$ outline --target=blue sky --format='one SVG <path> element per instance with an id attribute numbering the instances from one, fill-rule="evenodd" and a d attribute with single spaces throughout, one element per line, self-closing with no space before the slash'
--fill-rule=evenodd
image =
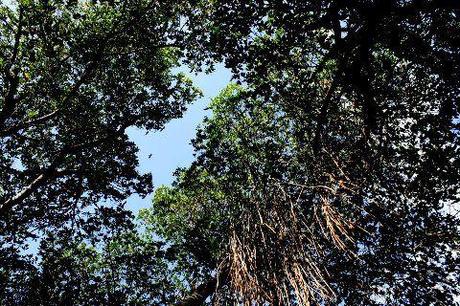
<path id="1" fill-rule="evenodd" d="M 187 111 L 182 118 L 173 120 L 167 124 L 164 130 L 153 133 L 146 134 L 145 131 L 137 129 L 130 129 L 128 133 L 130 137 L 138 146 L 140 150 L 139 153 L 140 171 L 143 173 L 152 173 L 154 186 L 157 187 L 171 184 L 173 180 L 172 174 L 176 168 L 189 165 L 193 159 L 193 150 L 190 142 L 194 137 L 198 126 L 209 112 L 205 110 L 212 98 L 214 97 L 230 82 L 231 76 L 230 72 L 222 66 L 217 66 L 215 71 L 208 75 L 201 73 L 197 75 L 189 74 L 196 86 L 202 90 L 204 96 L 190 105 Z M 144 200 L 137 196 L 133 196 L 128 199 L 127 208 L 136 213 L 142 208 L 150 207 L 151 203 L 152 195 L 148 195 Z"/>

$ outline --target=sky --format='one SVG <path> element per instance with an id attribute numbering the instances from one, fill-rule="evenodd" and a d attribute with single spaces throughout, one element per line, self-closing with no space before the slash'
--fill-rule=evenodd
<path id="1" fill-rule="evenodd" d="M 131 140 L 135 142 L 139 148 L 139 170 L 143 173 L 152 173 L 154 186 L 156 188 L 162 185 L 168 185 L 172 183 L 173 179 L 173 172 L 179 167 L 184 167 L 190 165 L 193 160 L 193 149 L 190 142 L 195 136 L 197 127 L 201 123 L 205 116 L 210 115 L 210 111 L 205 110 L 213 97 L 217 96 L 220 91 L 230 82 L 231 76 L 230 71 L 222 66 L 217 66 L 215 71 L 210 74 L 201 73 L 197 75 L 189 73 L 196 86 L 202 90 L 204 96 L 190 105 L 187 111 L 182 118 L 177 119 L 170 121 L 162 131 L 152 132 L 148 134 L 143 130 L 132 128 L 128 130 L 128 134 Z M 140 208 L 151 207 L 152 194 L 143 199 L 136 195 L 131 196 L 128 200 L 126 208 L 132 210 L 136 215 Z"/>

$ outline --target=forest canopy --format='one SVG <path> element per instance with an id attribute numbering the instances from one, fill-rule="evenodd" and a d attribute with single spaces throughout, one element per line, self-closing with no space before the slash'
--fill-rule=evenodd
<path id="1" fill-rule="evenodd" d="M 162 1 L 140 0 L 113 1 L 19 0 L 0 5 L 0 305 L 460 305 L 460 259 L 459 248 L 460 146 L 460 3 L 451 0 L 255 1 Z M 161 131 L 169 120 L 179 118 L 202 93 L 179 68 L 210 72 L 221 62 L 232 72 L 233 80 L 209 105 L 211 113 L 201 124 L 192 143 L 196 157 L 190 166 L 176 170 L 172 186 L 156 186 L 151 207 L 134 216 L 124 205 L 131 195 L 149 196 L 153 190 L 151 174 L 139 172 L 138 148 L 126 133 L 133 126 L 148 131 Z"/>

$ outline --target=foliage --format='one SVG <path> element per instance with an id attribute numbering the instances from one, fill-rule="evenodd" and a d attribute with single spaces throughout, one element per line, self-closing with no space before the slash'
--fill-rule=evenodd
<path id="1" fill-rule="evenodd" d="M 93 232 L 103 233 L 108 224 L 121 226 L 129 216 L 122 208 L 126 198 L 135 193 L 145 196 L 152 191 L 151 175 L 138 173 L 137 147 L 127 136 L 127 128 L 133 127 L 159 131 L 168 120 L 181 116 L 186 107 L 199 93 L 185 76 L 172 70 L 178 66 L 182 50 L 179 9 L 181 4 L 166 3 L 138 0 L 118 2 L 78 1 L 18 1 L 0 7 L 0 81 L 1 87 L 0 110 L 0 231 L 1 298 L 12 297 L 21 269 L 32 264 L 26 253 L 28 248 L 34 248 L 41 238 L 68 230 L 78 237 L 94 237 Z"/>
<path id="2" fill-rule="evenodd" d="M 272 141 L 273 137 L 263 124 L 257 129 L 245 124 L 237 136 L 205 134 L 198 146 L 203 151 L 196 161 L 212 176 L 222 178 L 227 174 L 240 185 L 231 187 L 228 194 L 237 194 L 234 203 L 243 210 L 234 218 L 245 224 L 235 230 L 235 239 L 241 241 L 239 254 L 253 255 L 230 260 L 229 267 L 250 267 L 247 280 L 240 279 L 240 271 L 230 275 L 230 282 L 243 301 L 266 300 L 275 304 L 294 293 L 297 303 L 341 303 L 356 305 L 388 304 L 393 305 L 434 304 L 453 304 L 458 291 L 458 208 L 459 180 L 458 139 L 460 51 L 458 47 L 459 27 L 458 4 L 446 1 L 204 1 L 189 19 L 195 43 L 191 63 L 197 65 L 210 58 L 224 62 L 234 73 L 236 80 L 247 87 L 240 106 L 254 117 L 263 112 L 260 108 L 254 111 L 248 106 L 258 102 L 264 109 L 276 104 L 276 114 L 288 117 L 290 130 L 278 132 L 286 142 L 291 135 L 295 140 L 287 150 L 258 144 Z M 307 221 L 298 231 L 305 231 L 317 224 L 325 223 L 322 236 L 315 232 L 305 243 L 297 242 L 299 246 L 317 243 L 326 250 L 324 255 L 311 257 L 322 273 L 308 278 L 316 269 L 302 263 L 307 284 L 289 280 L 292 273 L 289 269 L 279 270 L 277 255 L 270 255 L 276 247 L 274 236 L 266 246 L 260 242 L 272 231 L 263 225 L 271 218 L 273 223 L 278 211 L 273 204 L 275 184 L 266 179 L 270 174 L 280 183 L 281 204 L 299 198 L 299 210 Z M 242 203 L 245 194 L 258 194 L 265 196 L 250 204 Z M 284 151 L 298 153 L 284 162 L 300 172 L 291 171 L 282 163 Z M 327 244 L 332 242 L 345 253 L 352 252 L 350 257 L 338 255 Z M 293 218 L 275 221 L 292 231 Z M 231 117 L 242 110 L 238 107 L 221 117 Z M 287 254 L 287 265 L 298 263 Z M 250 188 L 252 181 L 262 181 L 258 187 Z M 260 210 L 263 218 L 249 217 Z M 280 293 L 285 282 L 293 286 Z M 303 235 L 292 233 L 291 240 L 299 239 Z M 267 263 L 256 256 L 266 256 L 271 259 Z M 229 127 L 227 122 L 221 126 L 224 134 Z M 306 289 L 307 293 L 298 292 L 297 287 Z M 239 187 L 247 193 L 238 194 Z M 298 188 L 288 188 L 293 182 Z"/>
<path id="3" fill-rule="evenodd" d="M 331 305 L 454 305 L 459 292 L 460 272 L 458 210 L 460 182 L 459 137 L 459 5 L 451 0 L 395 1 L 367 0 L 345 1 L 190 1 L 174 3 L 131 0 L 121 2 L 19 1 L 14 8 L 2 6 L 0 27 L 2 99 L 0 103 L 0 223 L 2 295 L 6 304 L 117 304 Z M 151 209 L 141 211 L 140 229 L 133 229 L 129 214 L 120 207 L 131 193 L 148 194 L 152 189 L 149 177 L 137 171 L 136 149 L 124 132 L 131 126 L 156 130 L 177 116 L 198 93 L 184 76 L 170 72 L 185 54 L 191 68 L 212 70 L 214 63 L 222 61 L 232 70 L 236 84 L 229 85 L 211 104 L 212 116 L 205 120 L 193 142 L 197 158 L 189 168 L 177 170 L 174 186 L 158 188 Z M 31 240 L 41 240 L 38 260 L 29 259 L 23 251 Z"/>
<path id="4" fill-rule="evenodd" d="M 207 119 L 194 142 L 198 157 L 189 169 L 182 171 L 175 187 L 157 192 L 152 211 L 155 222 L 165 237 L 192 247 L 207 246 L 216 238 L 220 245 L 212 260 L 201 258 L 202 263 L 207 265 L 215 261 L 223 284 L 214 298 L 215 303 L 267 301 L 273 304 L 341 303 L 356 305 L 410 305 L 420 303 L 453 304 L 458 291 L 458 257 L 459 229 L 455 205 L 458 192 L 457 140 L 453 131 L 444 135 L 445 139 L 433 144 L 417 145 L 421 136 L 408 131 L 400 123 L 409 120 L 407 112 L 395 113 L 386 119 L 394 134 L 387 139 L 377 138 L 363 146 L 363 132 L 353 126 L 354 105 L 343 97 L 339 115 L 349 116 L 350 121 L 333 120 L 329 129 L 328 141 L 319 153 L 314 154 L 305 121 L 308 117 L 292 118 L 276 103 L 262 99 L 250 99 L 243 88 L 231 85 L 210 105 L 214 115 Z M 420 116 L 424 126 L 413 129 L 431 128 L 427 123 L 436 110 L 426 111 L 432 104 L 417 103 L 410 114 Z M 437 160 L 430 156 L 428 167 L 423 158 L 424 154 L 436 154 L 451 160 L 431 167 Z M 194 241 L 187 235 L 198 232 L 206 240 Z M 379 141 L 383 141 L 387 149 L 383 150 Z M 406 96 L 410 89 L 401 88 Z M 191 200 L 183 194 L 191 194 Z"/>
<path id="5" fill-rule="evenodd" d="M 119 226 L 111 230 L 116 231 L 111 238 L 106 239 L 95 247 L 87 244 L 84 240 L 72 237 L 70 232 L 62 233 L 58 236 L 50 234 L 41 241 L 39 253 L 40 257 L 38 268 L 31 268 L 25 279 L 17 283 L 12 295 L 6 296 L 3 302 L 7 304 L 40 305 L 169 305 L 174 303 L 181 292 L 187 289 L 179 287 L 185 280 L 180 270 L 176 268 L 174 251 L 162 242 L 154 239 L 151 232 L 142 233 L 128 228 L 120 228 Z"/>

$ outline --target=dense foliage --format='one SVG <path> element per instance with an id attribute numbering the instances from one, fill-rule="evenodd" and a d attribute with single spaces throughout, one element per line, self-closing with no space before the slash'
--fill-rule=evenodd
<path id="1" fill-rule="evenodd" d="M 36 249 L 40 239 L 49 235 L 58 236 L 68 233 L 69 239 L 100 239 L 108 234 L 104 227 L 108 224 L 122 226 L 130 215 L 122 207 L 126 198 L 133 193 L 147 195 L 152 189 L 151 175 L 138 173 L 137 149 L 125 132 L 129 126 L 159 131 L 169 119 L 180 117 L 186 106 L 199 94 L 184 75 L 172 73 L 172 69 L 179 64 L 181 28 L 178 4 L 146 1 L 126 1 L 116 4 L 74 1 L 24 1 L 11 2 L 0 7 L 0 82 L 1 86 L 0 115 L 0 299 L 14 304 L 16 293 L 20 288 L 15 281 L 31 277 L 27 271 L 31 264 L 28 248 Z M 40 252 L 54 249 L 51 244 L 42 246 Z M 56 278 L 67 278 L 63 275 Z"/>
<path id="2" fill-rule="evenodd" d="M 280 123 L 280 117 L 287 116 L 289 129 L 279 132 L 283 141 L 293 142 L 280 148 L 263 124 L 251 134 L 251 128 L 245 125 L 237 135 L 230 135 L 230 141 L 207 133 L 197 148 L 203 151 L 196 162 L 218 179 L 226 173 L 234 180 L 248 181 L 239 185 L 245 191 L 232 202 L 244 211 L 237 212 L 234 233 L 229 236 L 229 244 L 240 249 L 228 264 L 232 288 L 245 302 L 257 299 L 278 303 L 280 298 L 288 299 L 292 296 L 302 304 L 326 299 L 326 303 L 344 303 L 354 305 L 384 304 L 405 305 L 453 304 L 458 291 L 458 215 L 459 173 L 458 146 L 460 31 L 459 5 L 454 1 L 377 1 L 205 1 L 201 10 L 195 10 L 190 18 L 198 44 L 194 45 L 195 64 L 205 59 L 223 60 L 246 89 L 241 107 L 231 110 L 224 118 L 246 110 L 252 118 L 261 113 L 261 109 L 253 110 L 251 101 L 261 101 L 263 110 L 273 104 L 278 107 L 273 121 Z M 323 254 L 311 245 L 327 246 L 331 241 L 345 252 L 352 252 L 350 259 L 336 254 L 329 246 Z M 292 223 L 303 218 L 286 216 L 291 202 L 307 222 L 298 228 Z M 282 233 L 283 226 L 293 232 L 287 246 L 269 232 Z M 292 280 L 296 263 L 305 270 Z M 325 223 L 318 234 L 313 229 L 315 222 Z M 236 144 L 242 145 L 244 154 L 235 155 Z M 304 252 L 290 249 L 294 244 L 298 250 L 307 245 Z M 308 259 L 319 269 L 302 262 Z M 257 197 L 245 204 L 244 197 Z M 240 189 L 233 188 L 227 192 L 232 195 Z M 285 204 L 281 210 L 272 202 Z M 236 168 L 232 168 L 236 160 L 242 163 Z M 290 172 L 289 166 L 302 173 Z M 260 183 L 251 189 L 252 181 Z M 305 233 L 306 241 L 298 241 Z"/>
<path id="3" fill-rule="evenodd" d="M 456 305 L 460 294 L 459 217 L 460 171 L 459 144 L 460 74 L 460 4 L 451 0 L 255 1 L 189 1 L 173 3 L 137 0 L 119 2 L 23 1 L 1 8 L 1 68 L 2 96 L 0 102 L 0 296 L 4 304 L 77 305 L 169 305 L 232 304 L 313 305 Z M 230 84 L 211 104 L 212 115 L 204 121 L 193 143 L 197 158 L 189 168 L 177 170 L 174 186 L 157 189 L 151 209 L 143 210 L 135 228 L 130 215 L 121 206 L 131 193 L 148 194 L 152 189 L 149 176 L 137 172 L 136 148 L 125 133 L 130 125 L 154 131 L 181 114 L 198 93 L 184 76 L 170 72 L 182 58 L 193 69 L 210 69 L 215 63 L 224 62 L 233 72 L 235 84 Z M 24 252 L 40 240 L 35 260 Z"/>
<path id="4" fill-rule="evenodd" d="M 314 153 L 304 116 L 300 121 L 287 115 L 278 104 L 262 99 L 250 99 L 241 87 L 230 86 L 212 103 L 213 116 L 205 122 L 194 143 L 198 154 L 196 162 L 188 169 L 181 172 L 177 185 L 165 195 L 159 190 L 153 209 L 157 224 L 167 229 L 161 233 L 172 241 L 193 242 L 187 235 L 191 233 L 203 239 L 197 244 L 214 252 L 213 260 L 201 258 L 203 264 L 211 264 L 218 258 L 216 268 L 221 274 L 222 288 L 218 288 L 216 300 L 251 302 L 255 300 L 285 305 L 297 301 L 304 306 L 314 302 L 353 305 L 376 305 L 453 304 L 458 291 L 459 271 L 458 245 L 459 241 L 458 214 L 458 162 L 457 158 L 458 146 L 451 132 L 446 135 L 449 139 L 433 144 L 420 145 L 419 133 L 415 135 L 400 124 L 408 119 L 404 111 L 386 119 L 394 134 L 385 141 L 385 150 L 379 144 L 358 142 L 365 132 L 353 126 L 354 106 L 342 97 L 340 113 L 349 117 L 349 121 L 332 120 L 327 141 L 319 153 Z M 421 104 L 419 115 L 425 120 L 433 114 L 424 110 L 427 105 Z M 433 154 L 444 157 L 439 163 L 432 157 L 424 161 L 424 156 Z M 186 229 L 187 233 L 177 232 L 177 228 Z"/>

